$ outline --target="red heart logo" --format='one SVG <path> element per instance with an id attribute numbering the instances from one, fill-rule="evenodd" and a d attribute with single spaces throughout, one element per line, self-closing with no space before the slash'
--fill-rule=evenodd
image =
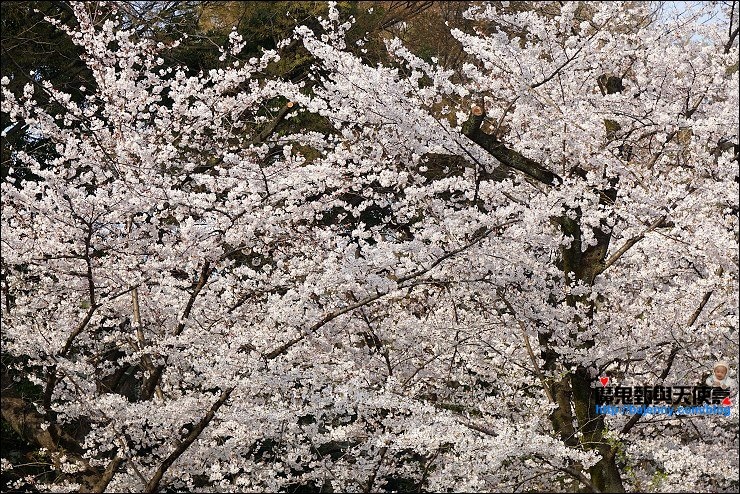
<path id="1" fill-rule="evenodd" d="M 729 397 L 725 397 L 723 401 L 721 403 L 726 406 L 731 406 L 731 401 Z"/>
<path id="2" fill-rule="evenodd" d="M 609 382 L 610 378 L 608 377 L 600 377 L 600 379 L 599 379 L 603 387 L 606 387 Z"/>

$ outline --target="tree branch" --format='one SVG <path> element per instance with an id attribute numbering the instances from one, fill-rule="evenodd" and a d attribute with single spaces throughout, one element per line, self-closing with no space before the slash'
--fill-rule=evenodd
<path id="1" fill-rule="evenodd" d="M 209 261 L 205 261 L 200 274 L 198 282 L 190 296 L 179 322 L 173 334 L 177 336 L 181 334 L 185 327 L 185 323 L 191 313 L 195 300 L 202 289 L 205 285 L 209 277 L 213 270 Z M 162 376 L 166 366 L 163 364 L 156 367 L 151 374 L 142 391 L 142 399 L 147 400 L 151 399 L 159 385 Z"/>
<path id="2" fill-rule="evenodd" d="M 108 485 L 124 460 L 123 458 L 116 456 L 108 465 L 96 483 L 92 487 L 90 492 L 97 493 L 105 493 Z M 86 492 L 81 485 L 79 492 Z"/>
<path id="3" fill-rule="evenodd" d="M 736 27 L 732 33 L 731 33 L 727 43 L 724 46 L 724 54 L 728 54 L 731 48 L 734 41 L 738 36 L 740 27 Z"/>
<path id="4" fill-rule="evenodd" d="M 562 178 L 535 161 L 506 146 L 495 137 L 482 131 L 481 126 L 485 118 L 485 113 L 482 106 L 475 106 L 470 117 L 462 126 L 462 133 L 485 150 L 504 165 L 524 173 L 530 177 L 544 184 L 552 186 L 562 183 Z"/>
<path id="5" fill-rule="evenodd" d="M 289 101 L 280 109 L 276 115 L 258 135 L 252 142 L 253 145 L 259 144 L 263 142 L 272 135 L 276 128 L 284 119 L 289 112 L 296 107 L 295 103 Z"/>
<path id="6" fill-rule="evenodd" d="M 46 449 L 54 453 L 62 453 L 80 466 L 80 492 L 104 492 L 105 485 L 102 490 L 95 491 L 96 487 L 101 486 L 104 480 L 105 472 L 101 473 L 98 469 L 91 467 L 88 460 L 82 456 L 83 451 L 80 443 L 57 424 L 49 424 L 44 416 L 38 412 L 33 404 L 19 397 L 11 396 L 12 390 L 4 388 L 0 404 L 2 418 L 6 421 L 19 437 L 30 443 Z"/>
<path id="7" fill-rule="evenodd" d="M 458 418 L 457 423 L 466 427 L 470 429 L 481 433 L 490 436 L 495 437 L 498 435 L 494 431 L 483 426 L 478 425 L 471 422 L 465 422 L 459 419 Z"/>
<path id="8" fill-rule="evenodd" d="M 569 475 L 583 483 L 590 490 L 595 493 L 601 493 L 593 484 L 587 476 L 580 471 L 566 466 L 559 466 L 552 463 L 544 457 L 536 453 L 534 456 L 557 470 L 561 471 Z"/>
<path id="9" fill-rule="evenodd" d="M 714 291 L 710 291 L 705 294 L 696 310 L 694 311 L 689 319 L 687 326 L 692 327 L 708 302 Z M 659 380 L 665 380 L 670 372 L 670 370 L 679 350 L 678 346 L 674 344 L 672 348 L 666 363 L 666 366 L 661 373 Z M 639 421 L 642 417 L 642 414 L 635 414 L 630 419 L 623 427 L 621 430 L 622 435 L 628 433 Z"/>
<path id="10" fill-rule="evenodd" d="M 445 260 L 469 248 L 482 240 L 495 230 L 502 227 L 513 223 L 520 220 L 512 220 L 488 229 L 487 229 L 468 243 L 461 247 L 453 250 L 439 257 L 430 266 L 418 270 L 397 280 L 398 285 L 396 289 L 378 293 L 366 297 L 356 302 L 328 314 L 314 324 L 306 331 L 300 335 L 290 340 L 264 355 L 266 359 L 271 360 L 283 354 L 293 346 L 304 339 L 309 335 L 314 333 L 329 322 L 342 315 L 364 306 L 381 298 L 398 289 L 408 288 L 408 286 L 402 284 L 428 272 Z"/>
<path id="11" fill-rule="evenodd" d="M 581 482 L 594 493 L 599 493 L 600 491 L 595 487 L 587 476 L 578 470 L 565 466 L 559 466 L 555 465 L 545 458 L 535 453 L 533 456 L 546 463 L 552 467 L 573 477 Z M 490 429 L 476 424 L 465 422 L 461 420 L 456 420 L 459 424 L 488 436 L 497 437 L 496 433 Z"/>
<path id="12" fill-rule="evenodd" d="M 544 390 L 550 402 L 555 404 L 555 400 L 551 391 L 540 368 L 535 355 L 534 355 L 526 329 L 523 323 L 519 318 L 513 307 L 503 295 L 502 290 L 497 290 L 498 297 L 503 301 L 506 306 L 512 313 L 517 321 L 523 336 L 527 352 L 534 367 L 536 373 L 542 384 Z"/>
<path id="13" fill-rule="evenodd" d="M 203 266 L 196 286 L 191 294 L 178 324 L 173 335 L 177 336 L 181 334 L 185 327 L 185 321 L 188 319 L 193 307 L 196 298 L 206 283 L 208 278 L 213 271 L 209 261 L 205 261 Z"/>
<path id="14" fill-rule="evenodd" d="M 152 477 L 144 488 L 144 492 L 149 493 L 156 492 L 163 476 L 170 467 L 190 446 L 199 436 L 208 425 L 222 405 L 228 400 L 235 387 L 232 386 L 223 391 L 218 400 L 214 403 L 206 414 L 188 435 L 162 463 L 157 469 Z"/>
<path id="15" fill-rule="evenodd" d="M 626 241 L 624 245 L 613 254 L 604 264 L 599 273 L 603 272 L 612 265 L 633 246 L 641 240 L 643 239 L 646 234 L 651 232 L 657 228 L 661 224 L 665 221 L 666 217 L 665 214 L 652 223 L 646 230 L 637 236 L 633 237 Z"/>

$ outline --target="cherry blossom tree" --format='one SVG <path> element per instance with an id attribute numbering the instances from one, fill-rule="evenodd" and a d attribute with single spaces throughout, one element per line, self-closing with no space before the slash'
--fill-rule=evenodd
<path id="1" fill-rule="evenodd" d="M 389 63 L 370 66 L 344 38 L 352 24 L 331 2 L 320 31 L 298 26 L 294 37 L 313 58 L 308 80 L 294 82 L 267 74 L 279 52 L 241 59 L 242 38 L 233 31 L 218 68 L 199 74 L 164 62 L 170 45 L 94 17 L 94 4 L 74 4 L 75 26 L 48 19 L 77 43 L 95 83 L 81 102 L 38 76 L 16 95 L 4 78 L 2 111 L 46 152 L 16 149 L 2 187 L 3 419 L 21 436 L 41 448 L 54 472 L 32 482 L 34 489 L 126 492 L 167 490 L 262 491 L 506 490 L 673 491 L 737 490 L 738 407 L 734 400 L 731 417 L 598 416 L 594 407 L 599 375 L 626 384 L 699 384 L 718 357 L 738 365 L 738 6 L 708 4 L 673 15 L 658 15 L 653 3 L 563 3 L 556 15 L 506 8 L 507 1 L 472 6 L 466 14 L 481 27 L 475 32 L 451 31 L 469 58 L 460 76 L 435 61 L 418 57 L 397 40 L 388 40 Z"/>

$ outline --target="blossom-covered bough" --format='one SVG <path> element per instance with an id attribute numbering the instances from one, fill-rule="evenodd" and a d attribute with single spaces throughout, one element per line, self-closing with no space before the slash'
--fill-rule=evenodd
<path id="1" fill-rule="evenodd" d="M 736 2 L 706 23 L 712 4 L 674 18 L 657 18 L 650 3 L 591 2 L 586 16 L 577 3 L 563 3 L 557 16 L 503 8 L 496 2 L 467 12 L 481 27 L 479 33 L 452 31 L 470 58 L 461 75 L 414 55 L 396 40 L 387 42 L 395 66 L 370 66 L 344 45 L 348 27 L 332 4 L 321 33 L 299 26 L 295 35 L 314 59 L 309 80 L 291 83 L 265 72 L 278 53 L 240 60 L 241 38 L 234 32 L 219 69 L 193 74 L 160 58 L 172 48 L 121 30 L 114 19 L 93 23 L 89 4 L 75 4 L 78 26 L 59 25 L 79 46 L 96 83 L 81 103 L 37 77 L 21 94 L 11 94 L 4 79 L 2 111 L 52 150 L 43 155 L 15 149 L 8 178 L 2 182 L 3 418 L 22 437 L 46 450 L 56 471 L 34 487 L 51 490 L 112 491 L 208 490 L 221 491 L 542 490 L 731 490 L 738 487 L 736 399 L 730 417 L 603 416 L 595 414 L 594 387 L 605 372 L 623 384 L 699 384 L 716 357 L 738 364 L 738 55 Z"/>

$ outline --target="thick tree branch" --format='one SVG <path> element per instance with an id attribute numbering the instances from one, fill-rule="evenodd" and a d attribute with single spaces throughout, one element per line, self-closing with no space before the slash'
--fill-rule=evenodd
<path id="1" fill-rule="evenodd" d="M 82 456 L 83 450 L 79 442 L 55 423 L 48 424 L 48 420 L 38 412 L 33 404 L 19 397 L 11 396 L 12 390 L 4 388 L 2 399 L 0 399 L 2 417 L 18 436 L 30 443 L 46 449 L 53 453 L 63 453 L 71 460 L 80 466 L 80 492 L 100 492 L 104 490 L 96 491 L 96 486 L 101 486 L 105 473 L 89 465 L 89 461 Z"/>
<path id="2" fill-rule="evenodd" d="M 258 135 L 252 142 L 253 145 L 260 144 L 273 134 L 278 125 L 283 121 L 289 112 L 293 110 L 296 106 L 294 102 L 288 102 L 281 108 L 275 116 Z"/>
<path id="3" fill-rule="evenodd" d="M 462 126 L 462 133 L 485 150 L 504 165 L 519 171 L 544 184 L 553 186 L 562 183 L 562 178 L 535 161 L 506 146 L 495 137 L 482 131 L 481 126 L 485 118 L 485 113 L 481 106 L 475 106 L 470 117 Z"/>
<path id="4" fill-rule="evenodd" d="M 124 461 L 124 459 L 117 456 L 109 463 L 105 470 L 100 476 L 97 482 L 91 486 L 90 492 L 97 493 L 102 493 L 106 492 L 107 487 L 120 466 Z M 79 492 L 86 492 L 81 485 Z"/>
<path id="5" fill-rule="evenodd" d="M 604 264 L 600 272 L 604 271 L 616 262 L 623 255 L 638 242 L 643 239 L 646 234 L 651 232 L 664 222 L 666 218 L 665 214 L 649 225 L 647 229 L 638 235 L 627 240 L 624 245 L 617 250 Z"/>
<path id="6" fill-rule="evenodd" d="M 133 320 L 138 344 L 133 344 L 135 351 L 142 351 L 146 345 L 146 339 L 143 330 L 140 310 L 139 295 L 138 287 L 134 287 L 131 292 L 132 300 Z M 152 374 L 156 371 L 149 355 L 144 353 L 141 358 L 142 365 Z M 133 224 L 133 216 L 128 219 L 127 226 L 127 235 L 130 237 Z M 160 400 L 164 400 L 164 396 L 159 385 L 155 386 L 155 393 Z"/>
<path id="7" fill-rule="evenodd" d="M 732 32 L 727 42 L 724 46 L 724 52 L 725 54 L 729 53 L 732 47 L 732 45 L 734 41 L 738 36 L 740 27 L 736 27 Z"/>
<path id="8" fill-rule="evenodd" d="M 379 457 L 378 461 L 369 478 L 366 484 L 366 487 L 364 491 L 366 493 L 374 492 L 373 488 L 377 474 L 379 470 L 383 463 L 386 454 L 388 450 L 388 446 L 385 446 L 380 449 L 379 453 Z"/>

